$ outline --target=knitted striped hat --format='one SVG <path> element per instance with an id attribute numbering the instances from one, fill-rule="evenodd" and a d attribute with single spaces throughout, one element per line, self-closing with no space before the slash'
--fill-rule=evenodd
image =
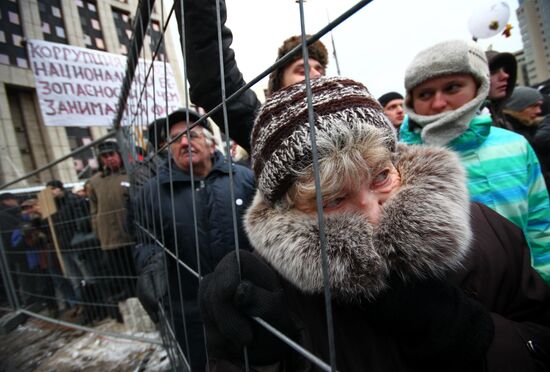
<path id="1" fill-rule="evenodd" d="M 267 200 L 273 203 L 281 198 L 293 183 L 294 177 L 291 170 L 302 170 L 312 163 L 312 150 L 309 131 L 307 93 L 305 84 L 295 84 L 273 94 L 262 106 L 255 122 L 251 138 L 252 150 L 252 167 L 257 180 L 258 188 Z M 315 118 L 315 125 L 317 133 L 324 131 L 328 132 L 337 126 L 346 125 L 351 126 L 366 125 L 378 128 L 384 135 L 384 140 L 389 150 L 394 151 L 396 146 L 396 136 L 394 128 L 384 114 L 381 106 L 364 85 L 355 81 L 343 78 L 322 78 L 311 80 L 312 102 Z"/>

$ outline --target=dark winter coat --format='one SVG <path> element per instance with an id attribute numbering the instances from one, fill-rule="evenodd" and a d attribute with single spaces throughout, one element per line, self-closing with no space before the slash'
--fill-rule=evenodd
<path id="1" fill-rule="evenodd" d="M 543 353 L 550 350 L 550 289 L 531 267 L 528 247 L 520 229 L 482 204 L 469 204 L 462 169 L 455 155 L 445 150 L 418 146 L 399 146 L 394 164 L 399 172 L 403 183 L 398 193 L 385 203 L 382 216 L 377 226 L 371 226 L 364 217 L 355 215 L 326 215 L 325 229 L 333 311 L 337 368 L 341 371 L 374 371 L 451 370 L 460 364 L 460 360 L 449 360 L 447 365 L 433 365 L 432 360 L 426 360 L 424 365 L 414 368 L 404 357 L 404 350 L 416 347 L 416 337 L 421 340 L 424 334 L 418 334 L 408 343 L 398 343 L 390 335 L 391 324 L 381 324 L 366 311 L 369 302 L 377 299 L 388 284 L 388 273 L 398 274 L 407 281 L 429 276 L 445 276 L 461 288 L 465 294 L 480 302 L 491 314 L 495 328 L 494 338 L 484 359 L 479 366 L 489 371 L 542 371 L 550 367 L 550 359 L 543 368 L 539 364 Z M 298 211 L 272 208 L 257 195 L 246 217 L 247 232 L 256 251 L 280 273 L 290 307 L 301 330 L 299 340 L 302 345 L 325 361 L 329 361 L 325 313 L 323 302 L 323 278 L 316 217 Z M 406 314 L 407 308 L 398 310 Z"/>
<path id="2" fill-rule="evenodd" d="M 251 170 L 236 164 L 232 164 L 234 192 L 235 200 L 231 199 L 228 163 L 220 152 L 216 152 L 213 161 L 213 168 L 206 177 L 195 177 L 193 186 L 190 174 L 181 170 L 170 160 L 160 171 L 158 175 L 145 184 L 135 204 L 135 213 L 140 224 L 189 268 L 197 273 L 197 250 L 200 256 L 200 274 L 204 275 L 212 271 L 220 259 L 236 248 L 233 227 L 232 203 L 236 209 L 239 249 L 251 250 L 242 225 L 242 216 L 252 199 L 255 189 L 254 177 Z M 202 327 L 197 303 L 198 277 L 179 264 L 179 276 L 174 257 L 168 255 L 166 259 L 168 272 L 169 293 L 175 324 L 176 336 L 182 345 L 183 330 L 180 295 L 181 291 L 188 335 L 197 350 L 190 350 L 195 363 L 204 355 L 204 343 Z M 195 197 L 196 223 L 194 218 L 192 196 L 195 188 Z M 195 224 L 198 237 L 198 247 L 195 238 Z M 201 366 L 205 365 L 204 358 Z"/>
<path id="3" fill-rule="evenodd" d="M 524 136 L 532 146 L 540 162 L 542 171 L 546 182 L 547 188 L 550 180 L 550 116 L 546 117 L 540 124 L 528 126 L 523 124 L 519 119 L 509 114 L 504 114 L 505 120 L 509 129 Z"/>
<path id="4" fill-rule="evenodd" d="M 221 104 L 220 82 L 221 80 L 218 47 L 216 1 L 187 1 L 185 9 L 185 40 L 187 64 L 187 75 L 191 101 L 209 111 Z M 227 117 L 230 138 L 250 153 L 250 136 L 255 118 L 260 106 L 260 102 L 252 89 L 245 89 L 243 93 L 233 98 L 227 102 Z M 225 82 L 225 91 L 227 99 L 246 84 L 236 62 L 234 51 L 230 48 L 233 37 L 230 29 L 224 25 L 227 18 L 225 0 L 219 1 L 222 31 L 222 48 Z M 219 126 L 224 132 L 224 123 L 223 110 L 218 109 L 212 118 Z M 181 29 L 180 13 L 176 12 Z"/>
<path id="5" fill-rule="evenodd" d="M 539 159 L 541 162 L 547 187 L 550 189 L 550 115 L 547 115 L 539 125 L 533 139 L 532 146 L 539 157 Z"/>
<path id="6" fill-rule="evenodd" d="M 506 121 L 503 111 L 504 106 L 507 100 L 509 99 L 513 92 L 516 84 L 517 76 L 517 63 L 508 57 L 504 57 L 504 55 L 495 51 L 486 51 L 486 56 L 491 70 L 495 63 L 501 64 L 497 61 L 503 58 L 507 61 L 500 65 L 502 66 L 509 77 L 508 79 L 505 96 L 499 99 L 491 99 L 487 98 L 485 106 L 490 111 L 493 122 L 493 125 L 498 127 L 511 130 Z"/>
<path id="7" fill-rule="evenodd" d="M 13 232 L 19 225 L 21 220 L 20 213 L 20 207 L 12 207 L 5 205 L 0 201 L 0 233 L 1 235 L 3 248 L 7 251 L 10 251 L 11 247 L 11 237 Z"/>
<path id="8" fill-rule="evenodd" d="M 61 250 L 66 251 L 71 250 L 71 242 L 76 232 L 84 234 L 91 232 L 89 205 L 89 203 L 85 198 L 79 197 L 69 192 L 65 191 L 63 196 L 55 199 L 57 211 L 52 217 L 54 223 L 57 240 Z"/>

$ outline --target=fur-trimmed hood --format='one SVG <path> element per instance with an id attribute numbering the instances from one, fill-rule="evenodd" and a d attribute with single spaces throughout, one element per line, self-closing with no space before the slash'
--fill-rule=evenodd
<path id="1" fill-rule="evenodd" d="M 413 146 L 400 144 L 395 155 L 394 163 L 401 177 L 402 185 L 398 192 L 384 204 L 379 224 L 372 226 L 362 214 L 326 214 L 324 228 L 327 244 L 328 263 L 331 289 L 334 298 L 347 302 L 374 298 L 386 286 L 390 273 L 395 273 L 406 279 L 436 275 L 442 275 L 445 271 L 459 267 L 469 248 L 471 237 L 469 218 L 469 202 L 464 171 L 456 155 L 446 149 L 424 146 Z M 306 293 L 321 293 L 323 289 L 322 257 L 317 215 L 310 215 L 295 209 L 285 209 L 276 205 L 272 207 L 258 191 L 245 217 L 245 226 L 250 240 L 256 251 L 263 257 L 286 279 Z"/>

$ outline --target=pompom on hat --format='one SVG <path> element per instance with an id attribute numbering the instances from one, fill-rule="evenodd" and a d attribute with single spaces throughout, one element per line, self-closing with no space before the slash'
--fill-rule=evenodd
<path id="1" fill-rule="evenodd" d="M 258 187 L 267 201 L 274 203 L 282 197 L 294 181 L 294 171 L 304 169 L 312 163 L 312 150 L 308 117 L 308 108 L 306 83 L 292 85 L 273 94 L 261 108 L 254 125 L 251 141 L 252 168 L 256 176 Z M 316 132 L 331 132 L 338 126 L 346 125 L 350 127 L 364 125 L 377 130 L 382 133 L 385 146 L 391 151 L 395 151 L 396 143 L 396 134 L 392 125 L 384 114 L 381 106 L 364 85 L 353 80 L 337 77 L 330 78 L 322 77 L 311 80 L 312 102 L 314 112 Z"/>
<path id="2" fill-rule="evenodd" d="M 282 85 L 283 74 L 286 67 L 298 59 L 302 58 L 302 53 L 300 51 L 285 65 L 275 70 L 269 75 L 269 79 L 267 91 L 267 96 L 268 96 L 281 89 Z M 309 58 L 316 60 L 326 69 L 328 62 L 328 52 L 324 44 L 319 40 L 308 46 L 308 54 Z M 282 45 L 278 50 L 277 60 L 282 58 L 294 48 L 301 43 L 301 38 L 300 34 L 295 36 L 292 36 L 285 40 Z M 311 35 L 305 35 L 307 40 Z"/>

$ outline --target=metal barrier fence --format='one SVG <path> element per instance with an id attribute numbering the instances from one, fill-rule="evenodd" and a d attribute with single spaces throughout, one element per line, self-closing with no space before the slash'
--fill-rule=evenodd
<path id="1" fill-rule="evenodd" d="M 137 133 L 145 133 L 157 117 L 142 119 L 124 111 L 130 99 L 138 100 L 138 105 L 156 105 L 155 98 L 146 97 L 144 88 L 149 82 L 164 77 L 156 76 L 152 66 L 138 65 L 138 61 L 144 54 L 144 40 L 152 25 L 149 19 L 155 0 L 141 0 L 134 21 L 133 38 L 113 132 L 33 172 L 0 187 L 0 192 L 11 191 L 10 186 L 41 173 L 55 175 L 58 167 L 82 151 L 103 146 L 103 157 L 98 161 L 105 163 L 118 151 L 122 163 L 101 169 L 85 183 L 81 196 L 55 183 L 38 192 L 26 193 L 22 204 L 3 208 L 2 213 L 12 219 L 12 224 L 2 228 L 0 264 L 2 271 L 2 295 L 11 308 L 22 309 L 27 314 L 93 331 L 94 324 L 108 317 L 123 320 L 119 303 L 136 296 L 136 286 L 153 284 L 152 292 L 161 294 L 144 306 L 159 329 L 174 370 L 197 370 L 192 361 L 205 354 L 207 339 L 201 322 L 196 298 L 199 282 L 221 257 L 205 257 L 199 248 L 205 235 L 199 220 L 207 218 L 202 210 L 204 181 L 193 173 L 193 164 L 187 181 L 194 186 L 188 201 L 182 202 L 181 174 L 167 159 L 172 157 L 172 144 L 188 134 L 184 131 L 170 136 L 161 137 L 160 132 L 169 133 L 168 122 L 157 122 L 159 128 L 150 127 L 149 131 L 160 129 L 145 149 Z M 225 51 L 222 45 L 224 2 L 202 0 L 214 4 L 216 10 L 212 42 L 218 50 L 219 75 L 213 78 L 221 98 L 204 114 L 190 130 L 213 117 L 222 131 L 234 133 L 229 120 L 235 120 L 228 105 L 244 94 L 250 94 L 250 88 L 306 47 L 306 40 L 248 83 L 225 90 Z M 239 197 L 235 184 L 235 174 L 228 168 L 229 183 L 225 191 L 234 202 L 226 211 L 214 211 L 231 216 L 230 226 L 210 226 L 211 229 L 225 229 L 234 233 L 225 236 L 224 244 L 237 250 L 245 239 L 239 221 Z M 326 300 L 329 342 L 331 359 L 322 361 L 258 317 L 257 322 L 288 344 L 297 353 L 324 371 L 336 370 L 330 303 Z M 190 1 L 176 1 L 167 14 L 161 13 L 163 36 L 171 23 L 177 23 L 180 31 L 189 29 L 187 12 L 200 5 Z M 371 1 L 360 1 L 351 8 L 308 39 L 308 45 L 318 40 Z M 181 31 L 180 40 L 186 75 L 201 72 L 189 70 L 188 59 L 195 59 L 186 43 L 194 43 L 197 36 Z M 303 3 L 299 1 L 296 8 L 300 15 L 302 35 L 306 36 Z M 165 45 L 162 37 L 149 53 L 155 57 Z M 141 85 L 134 83 L 136 68 L 143 68 L 142 74 L 145 78 Z M 230 154 L 230 139 L 217 147 L 222 153 Z M 116 135 L 119 150 L 110 148 L 109 139 Z M 116 336 L 134 338 L 149 342 L 157 341 L 130 334 Z M 150 191 L 163 188 L 166 199 L 161 199 L 161 193 Z M 183 106 L 190 107 L 187 99 Z"/>

